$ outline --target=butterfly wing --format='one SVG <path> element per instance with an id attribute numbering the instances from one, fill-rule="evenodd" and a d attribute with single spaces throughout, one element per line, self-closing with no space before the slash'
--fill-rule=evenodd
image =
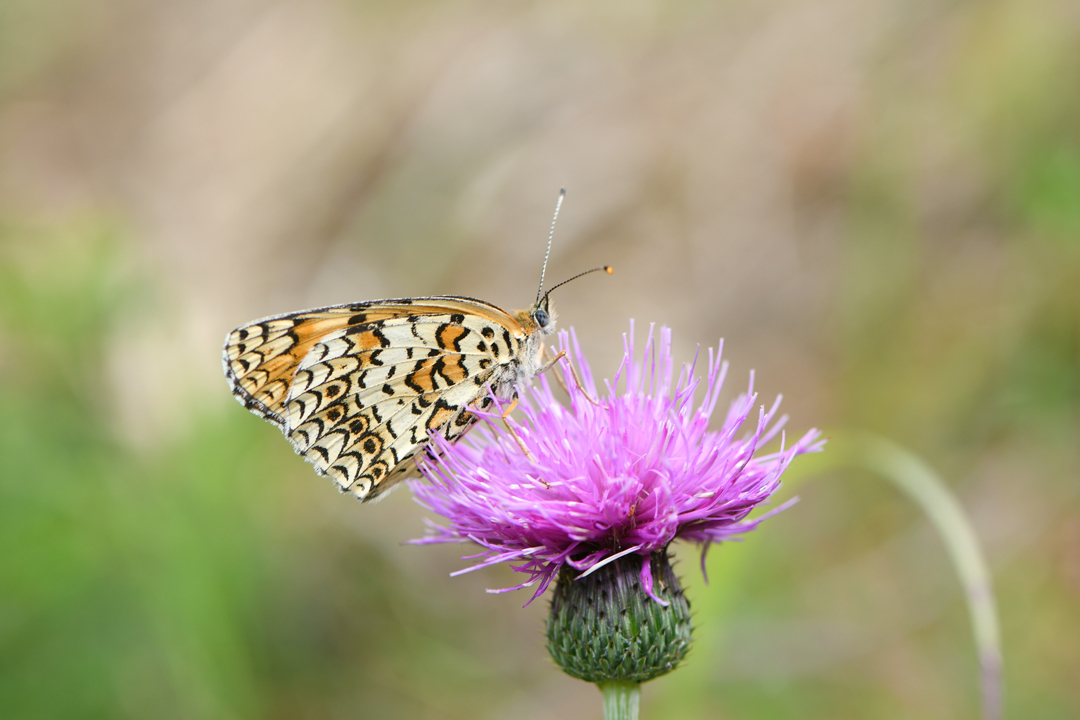
<path id="1" fill-rule="evenodd" d="M 238 400 L 255 413 L 278 425 L 299 452 L 340 486 L 364 500 L 373 499 L 411 472 L 415 453 L 436 431 L 453 441 L 476 420 L 467 407 L 486 407 L 490 401 L 488 387 L 509 398 L 518 380 L 521 357 L 535 345 L 529 340 L 534 331 L 493 305 L 469 298 L 435 297 L 352 304 L 268 318 L 238 328 L 227 337 L 224 353 L 225 373 Z"/>

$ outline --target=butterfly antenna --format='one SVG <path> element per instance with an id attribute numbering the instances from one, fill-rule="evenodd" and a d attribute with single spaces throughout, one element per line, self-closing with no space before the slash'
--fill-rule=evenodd
<path id="1" fill-rule="evenodd" d="M 580 273 L 566 280 L 559 283 L 547 291 L 544 295 L 545 299 L 547 297 L 556 289 L 583 276 L 596 272 L 603 271 L 610 275 L 614 272 L 613 268 L 610 266 L 601 266 Z"/>
<path id="2" fill-rule="evenodd" d="M 550 254 L 555 226 L 561 205 L 566 193 L 565 188 L 561 188 L 559 194 L 549 236 L 549 240 L 542 268 L 541 278 L 536 300 L 539 304 L 543 291 L 543 285 L 546 272 L 546 268 Z"/>

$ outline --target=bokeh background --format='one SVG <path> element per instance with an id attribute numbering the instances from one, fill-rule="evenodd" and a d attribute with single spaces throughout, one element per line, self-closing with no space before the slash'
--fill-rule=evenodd
<path id="1" fill-rule="evenodd" d="M 568 188 L 547 276 L 553 280 L 608 262 L 617 275 L 586 278 L 555 295 L 563 326 L 575 326 L 599 376 L 613 374 L 629 319 L 671 325 L 681 358 L 724 336 L 732 397 L 755 368 L 763 402 L 782 390 L 793 428 L 871 429 L 915 451 L 949 480 L 986 545 L 1002 619 L 1009 718 L 1080 718 L 1080 6 L 1073 0 L 798 0 L 393 3 L 349 0 L 0 0 L 0 716 L 7 718 L 600 718 L 598 691 L 554 670 L 541 641 L 544 600 L 522 610 L 527 594 L 487 595 L 513 581 L 502 567 L 451 579 L 464 548 L 402 546 L 422 533 L 424 513 L 403 490 L 372 508 L 340 496 L 293 453 L 279 432 L 235 404 L 220 373 L 220 342 L 230 328 L 257 317 L 324 304 L 410 295 L 463 293 L 515 308 L 531 303 L 558 187 Z M 698 642 L 684 669 L 644 687 L 643 718 L 977 718 L 977 661 L 959 585 L 925 519 L 893 488 L 866 473 L 833 471 L 799 478 L 800 503 L 739 543 L 713 549 L 706 586 L 687 547 L 680 568 L 697 613 Z"/>

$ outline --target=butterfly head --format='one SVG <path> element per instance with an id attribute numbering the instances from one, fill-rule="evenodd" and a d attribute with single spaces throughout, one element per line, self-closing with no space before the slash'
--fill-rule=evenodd
<path id="1" fill-rule="evenodd" d="M 555 330 L 556 324 L 556 315 L 550 303 L 549 295 L 545 294 L 542 298 L 530 312 L 531 319 L 535 324 L 539 332 L 544 335 L 552 334 Z"/>

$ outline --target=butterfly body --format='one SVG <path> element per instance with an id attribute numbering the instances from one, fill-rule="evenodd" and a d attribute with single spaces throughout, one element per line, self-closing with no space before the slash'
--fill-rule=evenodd
<path id="1" fill-rule="evenodd" d="M 477 420 L 471 409 L 489 407 L 493 395 L 509 400 L 542 369 L 543 337 L 555 331 L 554 318 L 546 294 L 532 309 L 511 314 L 487 302 L 460 296 L 419 297 L 347 304 L 270 317 L 240 326 L 226 337 L 222 363 L 233 394 L 248 409 L 278 426 L 298 452 L 340 487 L 364 501 L 375 499 L 413 471 L 415 454 L 437 433 L 453 442 Z"/>

